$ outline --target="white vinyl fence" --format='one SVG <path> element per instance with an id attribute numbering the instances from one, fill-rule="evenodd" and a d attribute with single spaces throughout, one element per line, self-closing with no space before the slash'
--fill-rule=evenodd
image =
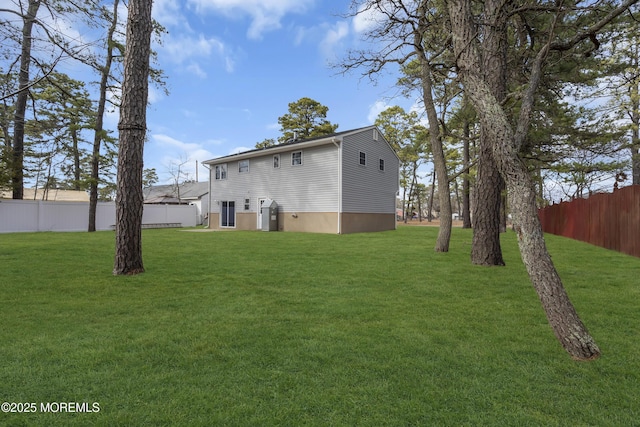
<path id="1" fill-rule="evenodd" d="M 1 199 L 0 204 L 0 233 L 15 232 L 60 231 L 87 231 L 88 227 L 89 203 L 83 202 L 63 202 L 47 201 L 13 200 Z M 196 206 L 190 205 L 158 205 L 144 204 L 142 224 L 179 224 L 183 227 L 192 227 L 196 225 L 198 216 Z M 115 202 L 104 202 L 97 205 L 96 218 L 96 230 L 112 230 L 115 223 Z"/>

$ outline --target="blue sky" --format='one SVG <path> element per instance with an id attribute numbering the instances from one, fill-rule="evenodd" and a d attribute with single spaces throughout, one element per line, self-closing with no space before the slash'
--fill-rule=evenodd
<path id="1" fill-rule="evenodd" d="M 356 17 L 345 17 L 350 11 L 351 0 L 322 1 L 318 0 L 154 0 L 153 17 L 168 30 L 161 44 L 153 44 L 159 58 L 156 66 L 164 70 L 170 92 L 169 96 L 151 86 L 147 119 L 148 141 L 145 147 L 145 168 L 156 168 L 161 184 L 172 182 L 178 164 L 191 180 L 196 178 L 196 163 L 253 148 L 259 141 L 280 136 L 277 119 L 288 112 L 288 104 L 304 97 L 312 98 L 329 108 L 327 118 L 342 131 L 372 124 L 379 113 L 389 106 L 400 105 L 406 110 L 421 109 L 414 100 L 400 97 L 395 86 L 398 75 L 396 68 L 387 69 L 375 85 L 357 71 L 349 75 L 340 75 L 328 65 L 343 58 L 347 50 L 366 47 L 363 37 L 375 16 L 361 14 Z M 72 18 L 53 17 L 41 9 L 39 19 L 87 49 L 99 46 L 106 32 L 104 27 L 93 31 Z M 97 77 L 80 64 L 67 59 L 58 63 L 57 70 L 85 81 L 91 89 Z M 50 44 L 34 50 L 43 61 L 51 61 L 58 55 L 50 51 Z M 117 128 L 118 110 L 105 116 L 105 126 L 113 131 Z M 17 9 L 18 0 L 0 0 L 0 9 Z M 0 13 L 0 17 L 19 26 L 19 21 L 14 14 Z M 208 179 L 206 168 L 199 166 L 197 175 L 200 182 Z M 126 11 L 121 4 L 121 22 L 126 21 Z M 425 165 L 424 177 L 431 165 Z"/>
<path id="2" fill-rule="evenodd" d="M 343 17 L 349 10 L 350 1 L 288 0 L 155 0 L 153 15 L 169 32 L 154 49 L 158 52 L 158 66 L 167 74 L 170 93 L 167 97 L 159 90 L 151 88 L 147 121 L 150 141 L 145 145 L 145 168 L 156 168 L 162 184 L 172 179 L 170 170 L 183 162 L 190 179 L 195 179 L 195 164 L 212 158 L 250 149 L 266 138 L 276 138 L 281 135 L 277 119 L 288 112 L 288 104 L 304 97 L 312 98 L 329 108 L 327 120 L 339 125 L 338 132 L 372 124 L 378 113 L 388 106 L 401 105 L 408 110 L 412 101 L 396 96 L 398 91 L 394 86 L 397 76 L 387 73 L 375 85 L 359 73 L 343 76 L 328 65 L 342 58 L 347 49 L 362 46 L 362 33 L 369 23 L 364 16 L 356 19 Z M 200 166 L 198 175 L 200 182 L 208 179 L 206 168 Z"/>
<path id="3" fill-rule="evenodd" d="M 397 69 L 385 70 L 375 84 L 362 75 L 364 69 L 345 76 L 329 65 L 340 61 L 348 50 L 366 47 L 363 36 L 373 21 L 374 15 L 364 14 L 348 17 L 352 0 L 154 0 L 152 16 L 169 31 L 153 47 L 158 56 L 154 66 L 164 70 L 169 96 L 155 86 L 150 87 L 147 121 L 148 141 L 145 145 L 145 168 L 155 168 L 162 184 L 173 181 L 178 164 L 191 180 L 196 178 L 196 163 L 250 149 L 267 138 L 277 139 L 281 134 L 277 119 L 288 112 L 288 104 L 308 96 L 329 108 L 327 119 L 343 131 L 373 124 L 378 114 L 389 106 L 400 105 L 409 111 L 415 102 L 398 96 L 399 91 L 396 87 Z M 87 26 L 78 16 L 53 14 L 41 7 L 38 16 L 40 22 L 76 43 L 79 51 L 94 51 L 100 55 L 107 29 Z M 84 82 L 95 100 L 98 76 L 85 65 L 63 56 L 63 60 L 56 64 L 56 70 Z M 40 26 L 36 26 L 32 53 L 39 61 L 52 63 L 61 54 L 38 40 L 45 39 Z M 105 127 L 114 132 L 117 128 L 119 110 L 106 113 Z M 0 12 L 0 18 L 20 29 L 22 24 L 17 14 Z M 0 0 L 0 9 L 19 10 L 19 0 Z M 126 8 L 121 0 L 119 22 L 126 23 Z M 198 180 L 208 180 L 206 168 L 199 166 Z M 37 67 L 32 67 L 32 80 L 41 75 Z M 94 135 L 88 134 L 85 139 L 92 141 Z M 18 52 L 19 45 L 8 47 Z M 9 65 L 5 60 L 0 67 Z"/>

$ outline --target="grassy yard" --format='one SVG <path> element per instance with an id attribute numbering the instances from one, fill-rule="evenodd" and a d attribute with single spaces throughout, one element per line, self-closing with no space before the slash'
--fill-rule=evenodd
<path id="1" fill-rule="evenodd" d="M 144 230 L 145 274 L 132 277 L 112 277 L 114 242 L 113 232 L 16 234 L 0 235 L 0 402 L 37 403 L 37 413 L 0 413 L 0 425 L 68 425 L 317 426 L 482 426 L 640 426 L 640 260 L 556 236 L 547 236 L 548 245 L 574 305 L 604 353 L 598 361 L 586 363 L 572 361 L 555 339 L 521 263 L 512 231 L 502 236 L 506 268 L 486 268 L 469 265 L 471 231 L 454 229 L 449 254 L 433 252 L 437 229 L 429 227 L 401 227 L 395 232 L 348 235 L 246 232 L 197 233 L 174 230 Z M 98 413 L 41 413 L 41 402 L 97 402 Z"/>

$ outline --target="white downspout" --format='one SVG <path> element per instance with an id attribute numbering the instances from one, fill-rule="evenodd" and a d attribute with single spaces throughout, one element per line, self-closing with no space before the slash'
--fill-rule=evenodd
<path id="1" fill-rule="evenodd" d="M 211 205 L 212 207 L 211 200 L 211 170 L 210 168 L 207 164 L 203 163 L 201 164 L 209 171 L 209 175 L 208 179 L 209 183 L 208 187 L 209 187 L 208 197 L 207 216 L 207 228 L 210 229 L 210 221 Z"/>
<path id="2" fill-rule="evenodd" d="M 339 140 L 337 138 L 333 138 L 332 143 L 337 147 L 338 151 L 338 207 L 337 230 L 337 234 L 341 234 L 341 226 L 342 204 L 342 144 L 339 144 Z"/>

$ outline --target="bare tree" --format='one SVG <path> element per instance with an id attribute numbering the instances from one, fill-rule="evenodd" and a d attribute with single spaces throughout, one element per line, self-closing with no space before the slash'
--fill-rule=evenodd
<path id="1" fill-rule="evenodd" d="M 100 72 L 99 98 L 95 118 L 93 147 L 91 161 L 90 196 L 88 231 L 92 232 L 96 231 L 96 216 L 97 208 L 101 145 L 105 135 L 104 124 L 104 115 L 107 98 L 108 81 L 111 74 L 112 63 L 114 58 L 114 49 L 119 46 L 114 37 L 118 24 L 118 12 L 119 0 L 115 0 L 113 6 L 113 11 L 110 16 L 111 22 L 107 33 L 106 46 L 106 55 L 104 64 L 98 67 Z M 109 16 L 106 12 L 104 16 Z"/>
<path id="2" fill-rule="evenodd" d="M 178 200 L 178 203 L 181 203 L 180 187 L 186 182 L 189 181 L 189 174 L 183 168 L 189 161 L 187 154 L 180 156 L 179 160 L 175 160 L 171 161 L 167 167 L 167 172 L 171 175 L 173 183 L 173 192 Z"/>
<path id="3" fill-rule="evenodd" d="M 442 9 L 430 8 L 428 0 L 422 0 L 418 2 L 402 0 L 372 0 L 356 1 L 351 3 L 356 15 L 374 16 L 371 20 L 375 24 L 365 37 L 372 42 L 378 44 L 379 48 L 368 51 L 360 51 L 350 52 L 340 66 L 344 72 L 357 68 L 365 68 L 363 74 L 373 79 L 383 69 L 390 65 L 398 65 L 408 67 L 413 60 L 419 65 L 415 76 L 420 83 L 421 97 L 429 123 L 429 139 L 437 180 L 441 223 L 434 251 L 448 252 L 452 222 L 452 212 L 449 182 L 440 126 L 434 99 L 435 68 L 446 69 L 446 59 L 442 55 L 446 53 L 445 44 L 447 31 L 442 27 Z"/>
<path id="4" fill-rule="evenodd" d="M 435 252 L 448 252 L 452 225 L 452 210 L 449 180 L 441 133 L 433 95 L 433 83 L 434 79 L 432 61 L 440 55 L 435 55 L 430 59 L 425 50 L 433 48 L 425 38 L 427 34 L 438 20 L 438 15 L 431 14 L 429 8 L 429 0 L 421 0 L 417 8 L 416 25 L 412 25 L 413 45 L 414 52 L 420 65 L 420 79 L 422 87 L 422 97 L 429 124 L 429 138 L 437 180 L 440 208 L 440 226 L 435 248 Z"/>
<path id="5" fill-rule="evenodd" d="M 144 272 L 142 253 L 143 175 L 143 149 L 146 133 L 146 113 L 148 94 L 148 82 L 150 70 L 150 44 L 152 29 L 152 0 L 131 0 L 129 4 L 124 65 L 124 77 L 122 89 L 122 100 L 118 128 L 120 133 L 119 144 L 116 207 L 116 248 L 114 268 L 114 275 L 136 274 Z"/>
<path id="6" fill-rule="evenodd" d="M 25 122 L 30 88 L 48 76 L 63 57 L 80 58 L 86 46 L 78 45 L 78 39 L 66 36 L 57 25 L 38 18 L 38 13 L 43 10 L 47 13 L 49 18 L 54 22 L 61 17 L 68 19 L 74 19 L 78 16 L 92 15 L 95 5 L 92 0 L 85 1 L 82 5 L 63 1 L 29 0 L 25 2 L 14 2 L 15 9 L 0 7 L 0 11 L 18 16 L 22 24 L 19 28 L 13 25 L 11 21 L 5 20 L 0 27 L 0 32 L 5 35 L 5 40 L 19 46 L 19 62 L 18 83 L 17 91 L 7 96 L 17 95 L 14 109 L 13 134 L 11 149 L 11 158 L 9 163 L 13 192 L 13 198 L 22 199 L 24 192 L 24 152 Z M 34 55 L 32 51 L 38 48 L 42 49 L 44 43 L 44 54 L 58 56 L 50 62 Z M 38 69 L 40 74 L 35 80 L 30 80 L 32 66 Z"/>
<path id="7" fill-rule="evenodd" d="M 11 161 L 13 196 L 14 199 L 22 199 L 24 194 L 24 175 L 23 175 L 24 151 L 25 115 L 28 97 L 28 89 L 30 82 L 31 51 L 33 39 L 32 37 L 33 27 L 36 20 L 37 13 L 41 3 L 40 0 L 30 0 L 26 11 L 20 15 L 23 21 L 20 60 L 20 67 L 18 83 L 19 84 L 15 110 L 14 113 L 14 132 L 12 146 L 12 157 Z"/>

